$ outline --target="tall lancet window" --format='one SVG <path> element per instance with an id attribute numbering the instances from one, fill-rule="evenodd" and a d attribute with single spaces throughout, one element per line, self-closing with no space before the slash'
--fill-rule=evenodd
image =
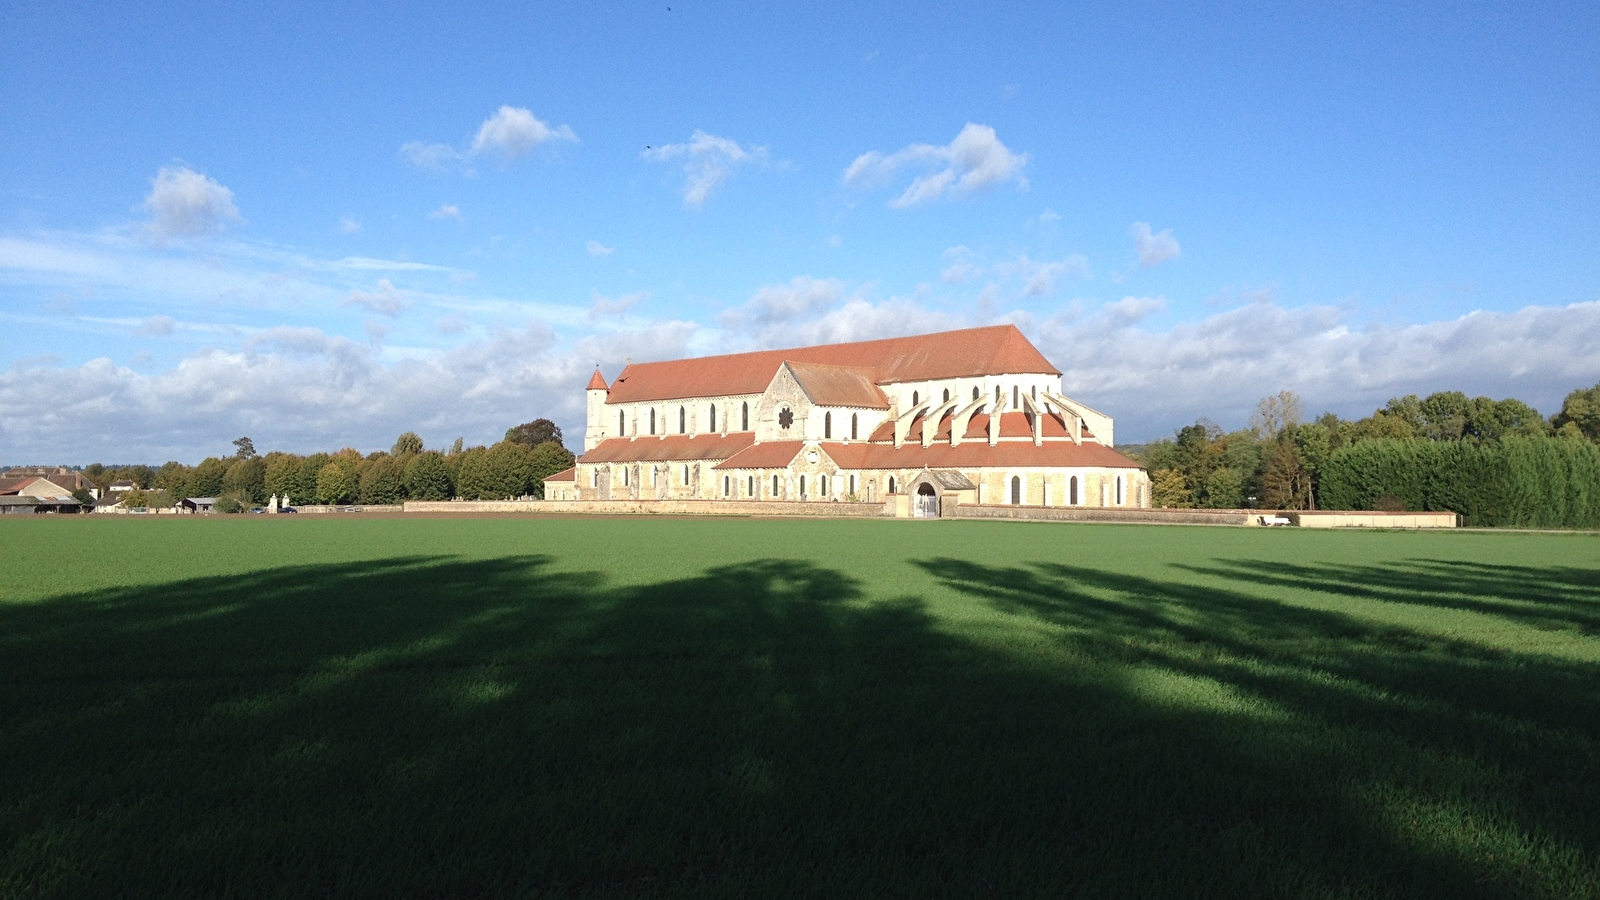
<path id="1" fill-rule="evenodd" d="M 741 431 L 749 431 L 749 406 L 747 402 L 741 404 Z"/>
<path id="2" fill-rule="evenodd" d="M 709 407 L 709 431 L 714 432 L 717 430 L 717 413 L 715 405 L 711 404 Z"/>

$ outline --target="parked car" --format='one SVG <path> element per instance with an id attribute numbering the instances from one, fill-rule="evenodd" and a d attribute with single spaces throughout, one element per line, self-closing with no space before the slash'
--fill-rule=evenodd
<path id="1" fill-rule="evenodd" d="M 294 514 L 298 513 L 298 510 L 292 507 L 285 506 L 278 511 L 282 514 Z"/>

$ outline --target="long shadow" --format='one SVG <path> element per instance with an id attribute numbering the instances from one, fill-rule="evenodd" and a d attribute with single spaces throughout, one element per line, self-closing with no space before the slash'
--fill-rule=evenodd
<path id="1" fill-rule="evenodd" d="M 1334 564 L 1297 565 L 1279 561 L 1225 560 L 1207 566 L 1181 565 L 1176 568 L 1201 575 L 1247 581 L 1265 586 L 1304 589 L 1393 603 L 1473 611 L 1546 630 L 1563 630 L 1600 635 L 1600 568 L 1511 566 L 1456 560 L 1419 559 L 1372 565 Z"/>
<path id="2" fill-rule="evenodd" d="M 1333 612 L 1307 609 L 1218 588 L 1056 564 L 998 568 L 946 557 L 917 563 L 946 585 L 1010 613 L 1031 616 L 1059 627 L 1059 644 L 1101 664 L 1151 670 L 1183 683 L 1223 685 L 1246 714 L 1210 717 L 1218 746 L 1229 742 L 1221 733 L 1250 734 L 1254 747 L 1231 761 L 1259 763 L 1261 780 L 1318 809 L 1343 809 L 1352 819 L 1370 821 L 1374 813 L 1362 797 L 1415 795 L 1455 803 L 1546 849 L 1560 845 L 1590 868 L 1600 857 L 1600 831 L 1591 810 L 1599 807 L 1600 696 L 1595 690 L 1600 667 L 1490 650 L 1470 643 L 1381 625 Z M 1487 861 L 1474 879 L 1479 885 L 1517 881 L 1508 869 Z M 1483 586 L 1474 575 L 1438 589 L 1460 594 Z M 1510 894 L 1538 894 L 1526 882 Z M 1592 882 L 1577 893 L 1596 891 Z"/>
<path id="3" fill-rule="evenodd" d="M 474 562 L 434 556 L 300 567 L 0 606 L 0 896 L 651 896 L 1162 897 L 1523 896 L 1596 890 L 1594 743 L 1593 669 L 1532 665 L 1222 592 L 1062 567 L 1000 568 L 942 559 L 921 564 L 942 583 L 1006 610 L 1055 624 L 1067 653 L 1038 654 L 953 634 L 914 597 L 869 604 L 854 577 L 817 565 L 770 559 L 642 586 L 621 586 L 535 556 Z M 1463 856 L 1444 841 L 1458 832 L 1382 821 L 1372 790 L 1458 791 L 1459 806 L 1547 843 L 1505 865 Z M 1157 696 L 1126 673 L 1151 668 L 1223 684 L 1262 708 L 1218 709 Z M 1449 686 L 1453 678 L 1506 683 L 1487 699 Z M 1542 712 L 1518 713 L 1517 690 L 1543 693 Z M 1483 719 L 1446 728 L 1456 714 Z"/>

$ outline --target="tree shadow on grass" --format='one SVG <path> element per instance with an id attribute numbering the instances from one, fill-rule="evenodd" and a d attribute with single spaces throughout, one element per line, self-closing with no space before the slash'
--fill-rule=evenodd
<path id="1" fill-rule="evenodd" d="M 1592 732 L 1526 719 L 1511 748 L 1502 714 L 1472 706 L 1488 723 L 1438 738 L 1450 702 L 1429 681 L 1496 663 L 1369 632 L 1336 616 L 1062 566 L 1012 570 L 941 559 L 921 564 L 947 586 L 1063 628 L 1065 654 L 991 645 L 952 634 L 914 598 L 868 605 L 852 576 L 810 564 L 770 559 L 642 586 L 620 586 L 531 557 L 480 561 L 425 557 L 303 567 L 108 591 L 0 610 L 0 894 L 7 896 L 1455 896 L 1553 893 L 1564 885 L 1594 890 L 1594 826 L 1580 820 L 1594 789 L 1573 783 L 1585 763 L 1553 760 L 1558 734 L 1592 759 Z M 1464 807 L 1537 836 L 1566 823 L 1572 830 L 1544 846 L 1549 874 L 1467 860 L 1445 832 L 1409 832 L 1351 790 L 1439 791 L 1456 786 Z M 1492 671 L 1592 714 L 1560 670 Z M 1187 699 L 1138 674 L 1153 667 L 1229 686 L 1230 696 Z M 1383 680 L 1424 682 L 1415 704 L 1382 697 Z"/>
<path id="2" fill-rule="evenodd" d="M 1594 692 L 1600 666 L 1511 653 L 1321 610 L 1307 609 L 1217 588 L 1057 564 L 1005 568 L 948 558 L 918 562 L 946 585 L 1010 613 L 1030 616 L 1059 627 L 1059 646 L 1110 667 L 1130 667 L 1156 679 L 1157 691 L 1195 695 L 1217 708 L 1229 705 L 1203 689 L 1215 684 L 1234 705 L 1234 714 L 1207 716 L 1200 748 L 1233 747 L 1217 764 L 1252 769 L 1251 788 L 1279 793 L 1279 803 L 1307 820 L 1276 825 L 1303 834 L 1303 846 L 1325 846 L 1333 870 L 1377 866 L 1402 879 L 1422 847 L 1433 846 L 1436 864 L 1471 874 L 1472 887 L 1419 878 L 1422 893 L 1500 889 L 1513 896 L 1596 894 L 1600 836 L 1592 810 L 1600 807 L 1600 697 Z M 1386 818 L 1392 827 L 1366 862 L 1350 840 Z M 1472 572 L 1435 589 L 1460 595 L 1489 587 Z M 1520 572 L 1525 586 L 1537 572 Z"/>
<path id="3" fill-rule="evenodd" d="M 1176 567 L 1200 575 L 1247 581 L 1267 586 L 1310 590 L 1393 603 L 1463 610 L 1487 614 L 1543 630 L 1560 630 L 1600 636 L 1600 568 L 1536 567 L 1481 563 L 1459 560 L 1419 559 L 1379 564 L 1297 564 L 1259 560 L 1225 560 L 1209 566 L 1183 565 Z"/>

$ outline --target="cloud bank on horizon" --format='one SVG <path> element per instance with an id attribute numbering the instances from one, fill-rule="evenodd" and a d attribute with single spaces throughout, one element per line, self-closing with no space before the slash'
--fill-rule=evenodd
<path id="1" fill-rule="evenodd" d="M 8 66 L 21 96 L 0 168 L 0 464 L 195 461 L 248 434 L 262 450 L 379 449 L 414 429 L 432 446 L 495 440 L 509 425 L 546 415 L 576 440 L 582 430 L 582 386 L 596 365 L 610 378 L 627 362 L 1014 323 L 1064 372 L 1065 391 L 1116 416 L 1124 440 L 1150 440 L 1203 416 L 1236 428 L 1262 395 L 1296 390 L 1311 410 L 1363 416 L 1392 396 L 1449 389 L 1526 400 L 1549 415 L 1568 391 L 1600 382 L 1600 181 L 1565 149 L 1600 140 L 1600 122 L 1580 104 L 1532 123 L 1561 137 L 1511 151 L 1473 136 L 1530 129 L 1528 108 L 1469 92 L 1476 106 L 1452 120 L 1429 96 L 1377 95 L 1335 73 L 1278 97 L 1227 34 L 1194 27 L 1150 55 L 1113 20 L 1012 24 L 1019 45 L 999 56 L 950 22 L 926 38 L 949 50 L 937 65 L 886 37 L 869 51 L 833 52 L 805 22 L 761 30 L 693 10 L 694 35 L 657 23 L 596 43 L 581 12 L 539 12 L 539 30 L 518 21 L 471 20 L 470 35 L 513 56 L 455 56 L 460 67 L 413 60 L 430 99 L 419 104 L 401 90 L 404 73 L 342 68 L 346 46 L 299 37 L 309 63 L 281 76 L 295 87 L 246 103 L 236 84 L 188 57 L 163 56 L 188 86 L 131 72 L 152 105 L 115 140 L 104 140 L 91 116 L 65 116 L 141 56 L 134 23 L 92 32 L 105 59 L 40 33 L 42 55 Z M 1479 53 L 1456 61 L 1466 91 L 1519 81 L 1523 95 L 1570 100 L 1600 78 L 1581 66 L 1535 78 L 1515 58 Z M 1349 116 L 1350 143 L 1325 148 L 1318 114 L 1346 103 L 1429 117 L 1431 131 L 1393 146 L 1377 124 Z M 239 51 L 262 62 L 294 41 L 267 25 Z M 1424 64 L 1395 48 L 1368 61 L 1396 83 Z M 1382 50 L 1393 23 L 1359 20 L 1347 32 Z M 1256 107 L 1273 112 L 1279 131 L 1241 136 L 1236 128 Z M 1000 66 L 1018 69 L 981 93 L 962 88 Z M 180 112 L 196 102 L 224 112 L 203 127 Z M 455 32 L 434 21 L 413 26 L 450 46 Z M 1300 41 L 1342 32 L 1306 25 Z M 349 99 L 321 90 L 348 77 Z M 1095 103 L 1053 89 L 1071 82 Z"/>

